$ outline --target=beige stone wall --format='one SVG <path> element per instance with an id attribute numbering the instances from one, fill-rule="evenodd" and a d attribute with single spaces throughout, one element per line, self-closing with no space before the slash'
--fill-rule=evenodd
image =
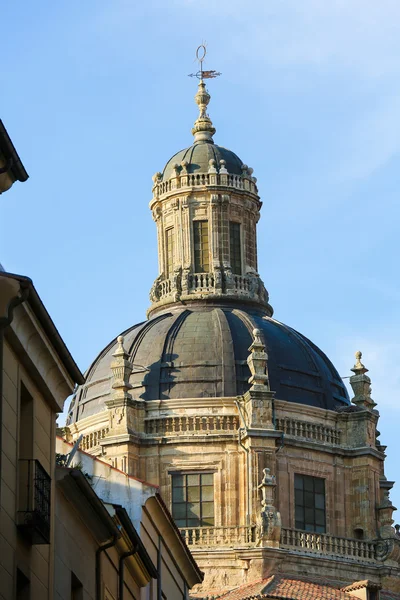
<path id="1" fill-rule="evenodd" d="M 96 552 L 99 546 L 79 514 L 65 498 L 61 492 L 57 490 L 56 495 L 55 557 L 55 600 L 71 600 L 71 587 L 72 573 L 82 584 L 83 599 L 95 599 L 95 586 Z M 101 553 L 101 575 L 102 597 L 111 600 L 117 600 L 118 596 L 119 574 L 119 559 L 120 555 L 115 548 L 111 548 Z M 134 573 L 130 571 L 131 567 L 127 560 L 124 571 L 124 596 L 127 600 L 140 598 L 140 589 L 134 578 Z"/>
<path id="2" fill-rule="evenodd" d="M 15 579 L 17 567 L 30 579 L 32 598 L 52 599 L 52 572 L 51 545 L 29 545 L 18 532 L 16 525 L 16 513 L 19 508 L 18 503 L 19 489 L 23 482 L 18 479 L 19 444 L 20 399 L 21 381 L 33 397 L 33 449 L 31 458 L 38 459 L 46 471 L 51 474 L 54 468 L 54 439 L 56 414 L 49 407 L 9 344 L 5 340 L 4 345 L 3 383 L 3 429 L 1 506 L 0 547 L 0 576 L 2 597 L 7 600 L 15 597 Z"/>
<path id="3" fill-rule="evenodd" d="M 250 512 L 253 523 L 260 506 L 260 493 L 257 489 L 262 477 L 263 468 L 268 467 L 277 478 L 276 506 L 281 513 L 283 527 L 294 528 L 294 499 L 293 482 L 295 473 L 312 475 L 326 479 L 326 504 L 327 532 L 337 536 L 355 537 L 354 530 L 361 528 L 369 539 L 376 537 L 377 522 L 374 507 L 380 500 L 379 478 L 382 472 L 383 456 L 376 451 L 374 434 L 364 427 L 364 421 L 369 421 L 368 413 L 362 422 L 356 413 L 351 422 L 334 412 L 276 400 L 276 418 L 280 424 L 285 418 L 288 431 L 284 436 L 250 438 L 245 444 L 249 449 L 249 457 L 239 442 L 237 429 L 241 419 L 234 398 L 213 398 L 180 400 L 153 401 L 146 403 L 146 419 L 176 420 L 167 426 L 174 431 L 143 435 L 135 441 L 128 435 L 113 438 L 112 431 L 97 445 L 88 451 L 123 470 L 135 469 L 134 475 L 160 487 L 167 505 L 171 507 L 171 471 L 214 469 L 216 524 L 226 526 L 247 524 L 247 482 L 250 475 Z M 75 437 L 81 432 L 86 435 L 95 428 L 103 427 L 108 421 L 107 410 L 93 417 L 80 421 L 71 427 Z M 186 416 L 191 418 L 201 414 L 204 431 L 179 431 Z M 354 437 L 347 432 L 353 432 L 357 425 L 365 434 L 358 439 L 359 448 L 350 446 Z M 225 418 L 223 424 L 224 430 L 213 431 L 213 420 L 216 416 Z M 295 433 L 291 432 L 288 423 L 295 423 Z"/>
<path id="4" fill-rule="evenodd" d="M 384 456 L 376 445 L 375 434 L 377 415 L 369 412 L 340 413 L 276 400 L 274 417 L 277 429 L 284 432 L 283 438 L 271 425 L 258 423 L 259 399 L 255 398 L 253 409 L 250 401 L 242 403 L 240 414 L 236 398 L 184 399 L 146 402 L 146 423 L 136 435 L 125 434 L 118 445 L 112 431 L 93 453 L 103 453 L 103 460 L 112 461 L 123 453 L 139 461 L 138 477 L 157 485 L 167 505 L 171 509 L 171 472 L 214 470 L 215 527 L 242 528 L 255 524 L 261 509 L 260 481 L 267 466 L 276 477 L 275 507 L 280 511 L 283 528 L 294 530 L 294 473 L 325 478 L 326 500 L 326 531 L 332 537 L 354 539 L 360 529 L 368 541 L 378 537 L 378 525 L 375 507 L 383 499 L 379 481 L 382 476 Z M 306 573 L 334 578 L 340 575 L 344 584 L 367 577 L 377 581 L 386 576 L 385 565 L 372 557 L 362 566 L 356 560 L 323 558 L 316 553 L 310 556 L 299 556 L 299 550 L 248 547 L 245 551 L 242 544 L 225 542 L 225 546 L 211 548 L 191 547 L 200 567 L 207 575 L 202 589 L 207 591 L 225 584 L 229 587 L 270 574 L 274 569 L 283 570 L 300 576 Z M 74 424 L 75 435 L 92 427 L 90 418 Z M 108 421 L 107 410 L 96 416 L 97 423 Z M 245 430 L 246 417 L 253 423 L 253 429 Z M 192 426 L 197 417 L 196 431 Z"/>
<path id="5" fill-rule="evenodd" d="M 56 496 L 55 535 L 55 600 L 71 600 L 71 573 L 75 574 L 83 586 L 84 598 L 92 600 L 95 596 L 95 553 L 98 545 L 88 532 L 87 528 L 65 498 L 61 492 L 57 491 Z"/>
<path id="6" fill-rule="evenodd" d="M 168 545 L 168 541 L 162 532 L 158 531 L 149 513 L 145 509 L 142 514 L 141 531 L 141 538 L 148 553 L 154 564 L 157 565 L 157 559 L 159 548 L 161 552 L 161 580 L 162 590 L 166 597 L 177 600 L 185 598 L 185 587 L 183 578 L 172 552 Z M 142 591 L 142 598 L 147 600 L 148 589 Z M 153 598 L 156 599 L 156 585 L 153 584 Z"/>

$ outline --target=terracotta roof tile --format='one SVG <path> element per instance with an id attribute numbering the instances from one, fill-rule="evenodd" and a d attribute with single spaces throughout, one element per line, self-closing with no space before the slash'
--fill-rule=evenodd
<path id="1" fill-rule="evenodd" d="M 348 600 L 355 597 L 352 594 L 343 592 L 332 587 L 327 584 L 323 585 L 308 581 L 304 581 L 293 579 L 279 578 L 273 582 L 271 586 L 267 591 L 266 597 L 275 598 L 283 598 L 293 600 Z"/>
<path id="2" fill-rule="evenodd" d="M 218 600 L 243 600 L 249 598 L 255 598 L 259 597 L 273 580 L 274 576 L 262 579 L 261 579 L 245 585 L 235 589 L 218 597 Z"/>
<path id="3" fill-rule="evenodd" d="M 328 584 L 320 584 L 310 581 L 273 576 L 270 578 L 256 581 L 250 584 L 242 586 L 220 596 L 218 600 L 253 600 L 273 598 L 281 600 L 349 600 L 355 596 L 334 588 Z"/>

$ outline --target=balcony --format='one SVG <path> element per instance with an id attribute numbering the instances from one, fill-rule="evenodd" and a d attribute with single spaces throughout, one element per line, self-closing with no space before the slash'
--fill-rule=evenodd
<path id="1" fill-rule="evenodd" d="M 223 415 L 191 415 L 152 417 L 145 419 L 145 432 L 150 435 L 166 436 L 187 435 L 204 435 L 230 433 L 236 434 L 239 426 L 239 420 L 237 415 Z"/>
<path id="2" fill-rule="evenodd" d="M 315 553 L 326 556 L 344 557 L 358 562 L 375 561 L 375 544 L 373 541 L 359 540 L 332 536 L 328 534 L 323 534 L 299 530 L 282 528 L 281 535 L 281 548 L 293 549 L 305 553 Z"/>
<path id="3" fill-rule="evenodd" d="M 198 527 L 180 528 L 181 534 L 187 545 L 192 549 L 195 547 L 210 547 L 214 546 L 235 547 L 255 545 L 255 527 L 239 526 L 237 527 Z"/>
<path id="4" fill-rule="evenodd" d="M 280 548 L 294 552 L 298 552 L 302 554 L 312 554 L 327 557 L 343 558 L 355 562 L 372 562 L 376 561 L 375 550 L 376 542 L 364 540 L 359 540 L 299 530 L 282 528 L 281 535 Z M 257 532 L 256 527 L 237 526 L 239 527 L 204 527 L 180 528 L 181 535 L 191 550 L 216 546 L 228 548 L 257 547 Z"/>
<path id="5" fill-rule="evenodd" d="M 48 544 L 50 541 L 50 511 L 51 489 L 51 479 L 39 461 L 32 459 L 19 459 L 19 509 L 17 513 L 17 526 L 19 530 L 28 541 L 32 544 Z"/>

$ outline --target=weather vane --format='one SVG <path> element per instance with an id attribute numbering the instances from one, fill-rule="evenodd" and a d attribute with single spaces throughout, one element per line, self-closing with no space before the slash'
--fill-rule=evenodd
<path id="1" fill-rule="evenodd" d="M 221 73 L 214 70 L 203 70 L 203 62 L 205 58 L 206 54 L 206 46 L 204 43 L 197 47 L 196 54 L 196 58 L 200 66 L 200 70 L 195 73 L 190 74 L 189 76 L 198 78 L 199 80 L 215 78 L 221 75 Z"/>

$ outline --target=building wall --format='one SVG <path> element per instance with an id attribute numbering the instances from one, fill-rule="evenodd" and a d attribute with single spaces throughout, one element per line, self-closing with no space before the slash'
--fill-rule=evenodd
<path id="1" fill-rule="evenodd" d="M 145 509 L 142 517 L 141 538 L 154 564 L 157 565 L 158 552 L 160 548 L 161 556 L 161 580 L 162 590 L 168 600 L 185 600 L 186 597 L 184 581 L 179 571 L 166 539 L 161 535 L 154 523 L 149 512 Z M 143 590 L 141 598 L 147 600 L 147 595 L 150 590 Z M 156 586 L 153 584 L 153 596 L 152 600 L 156 600 Z"/>
<path id="2" fill-rule="evenodd" d="M 268 557 L 254 543 L 252 549 L 243 550 L 247 526 L 255 527 L 262 508 L 259 487 L 265 467 L 276 477 L 275 508 L 281 513 L 282 527 L 293 531 L 295 527 L 294 477 L 296 473 L 325 479 L 326 515 L 326 534 L 353 541 L 361 532 L 364 540 L 376 540 L 380 534 L 376 508 L 383 499 L 384 455 L 376 438 L 377 414 L 367 411 L 342 413 L 276 400 L 274 417 L 277 430 L 285 432 L 282 437 L 270 423 L 265 434 L 246 434 L 235 398 L 203 398 L 198 399 L 146 401 L 146 418 L 136 435 L 119 433 L 124 442 L 124 453 L 140 456 L 138 476 L 160 487 L 161 494 L 170 510 L 172 506 L 171 472 L 214 470 L 215 527 L 210 529 L 208 543 L 192 545 L 191 533 L 186 539 L 200 568 L 207 574 L 202 589 L 209 593 L 214 586 L 233 586 L 271 573 L 279 562 L 281 568 L 298 575 L 307 572 L 332 578 L 341 576 L 344 584 L 365 578 L 382 581 L 390 567 L 369 556 L 367 563 L 360 565 L 358 560 L 337 557 L 336 561 L 327 560 L 315 553 L 299 560 L 297 548 L 281 550 L 266 550 Z M 89 450 L 111 463 L 120 452 L 121 444 L 116 445 L 112 427 L 103 441 Z M 74 435 L 91 430 L 91 417 L 74 423 Z M 101 423 L 109 423 L 109 416 L 106 410 L 96 415 L 96 428 Z M 127 407 L 126 423 L 135 421 L 129 411 L 136 409 Z M 216 416 L 218 429 L 214 430 Z M 391 566 L 398 568 L 394 561 Z"/>
<path id="3" fill-rule="evenodd" d="M 2 467 L 0 547 L 0 561 L 1 583 L 0 593 L 4 599 L 15 598 L 16 573 L 18 567 L 30 581 L 32 597 L 52 598 L 52 566 L 51 553 L 52 545 L 32 545 L 26 542 L 17 530 L 16 521 L 18 508 L 19 498 L 24 479 L 18 480 L 21 469 L 21 458 L 38 459 L 48 475 L 54 471 L 55 446 L 54 441 L 56 414 L 50 408 L 26 370 L 9 344 L 5 341 L 4 346 L 3 381 L 3 425 Z M 20 456 L 21 436 L 25 435 L 25 431 L 20 431 L 21 414 L 20 405 L 21 386 L 23 382 L 33 399 L 32 442 L 32 450 L 29 456 Z M 52 499 L 54 502 L 54 486 L 52 486 Z"/>
<path id="4" fill-rule="evenodd" d="M 71 600 L 71 582 L 73 573 L 82 584 L 83 588 L 83 599 L 92 600 L 95 596 L 95 553 L 98 545 L 87 529 L 85 525 L 61 493 L 57 491 L 56 500 L 55 529 L 55 600 Z"/>
<path id="5" fill-rule="evenodd" d="M 78 512 L 57 488 L 56 493 L 55 557 L 55 600 L 62 600 L 94 600 L 96 596 L 96 552 L 99 548 L 99 544 Z M 119 574 L 119 560 L 121 553 L 113 547 L 101 553 L 101 598 L 105 600 L 117 600 L 118 596 Z M 126 559 L 124 573 L 124 599 L 129 600 L 138 600 L 140 596 L 140 589 L 128 560 Z M 72 595 L 72 586 L 78 580 L 81 586 L 75 596 Z"/>
<path id="6" fill-rule="evenodd" d="M 148 507 L 147 500 L 153 497 L 158 490 L 158 486 L 150 485 L 127 474 L 79 449 L 74 456 L 73 464 L 79 464 L 84 473 L 88 473 L 96 494 L 105 502 L 122 505 L 128 513 L 154 565 L 158 568 L 158 557 L 159 543 L 161 548 L 161 571 L 162 591 L 169 600 L 185 600 L 187 587 L 183 573 L 186 567 L 181 564 L 182 556 L 182 551 L 172 547 L 176 542 L 176 532 L 172 521 L 168 521 L 169 517 L 164 521 L 162 531 L 152 510 Z M 157 583 L 153 581 L 140 591 L 139 599 L 144 600 L 157 600 Z M 71 444 L 57 436 L 56 449 L 59 454 L 66 454 L 71 451 Z M 110 571 L 107 577 L 109 592 L 113 598 L 113 582 L 116 578 Z M 189 561 L 186 555 L 184 560 Z"/>

